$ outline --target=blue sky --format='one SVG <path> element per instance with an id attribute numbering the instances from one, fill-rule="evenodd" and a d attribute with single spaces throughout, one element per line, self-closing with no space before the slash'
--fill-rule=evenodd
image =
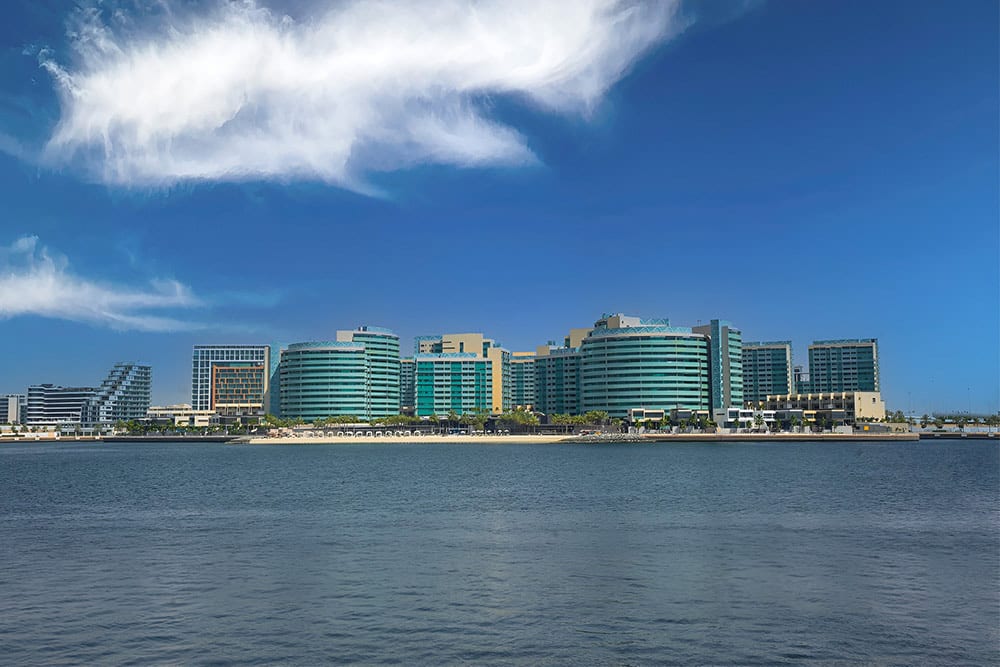
<path id="1" fill-rule="evenodd" d="M 22 392 L 29 383 L 96 384 L 115 360 L 140 360 L 154 365 L 154 403 L 189 401 L 190 346 L 199 343 L 315 340 L 363 323 L 391 327 L 409 351 L 413 335 L 480 330 L 514 350 L 531 349 L 609 311 L 666 318 L 681 326 L 728 318 L 751 340 L 791 339 L 799 363 L 812 339 L 878 337 L 884 395 L 891 409 L 996 411 L 1000 405 L 1000 296 L 998 220 L 998 10 L 995 2 L 639 3 L 579 2 L 567 17 L 564 3 L 529 2 L 518 8 L 442 0 L 413 11 L 367 2 L 173 3 L 130 2 L 70 3 L 9 2 L 0 40 L 0 342 L 8 353 L 0 370 L 0 392 Z"/>

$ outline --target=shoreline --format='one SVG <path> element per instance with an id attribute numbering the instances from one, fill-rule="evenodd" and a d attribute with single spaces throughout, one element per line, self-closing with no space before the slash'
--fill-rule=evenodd
<path id="1" fill-rule="evenodd" d="M 270 445 L 389 444 L 615 444 L 653 444 L 663 442 L 766 442 L 770 441 L 793 442 L 905 441 L 914 442 L 919 440 L 919 434 L 911 433 L 883 434 L 796 434 L 790 433 L 768 434 L 608 434 L 603 436 L 551 435 L 453 435 L 332 437 L 307 437 L 301 436 L 240 438 L 231 444 Z"/>

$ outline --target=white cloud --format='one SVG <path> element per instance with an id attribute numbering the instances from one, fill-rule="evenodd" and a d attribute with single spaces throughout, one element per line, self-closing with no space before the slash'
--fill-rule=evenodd
<path id="1" fill-rule="evenodd" d="M 642 54 L 685 28 L 676 0 L 363 0 L 335 3 L 332 8 L 295 21 L 248 0 L 223 4 L 207 15 L 182 17 L 170 10 L 159 13 L 153 25 L 136 26 L 115 13 L 109 23 L 100 22 L 96 11 L 87 12 L 71 34 L 75 57 L 72 66 L 58 65 L 50 53 L 41 60 L 56 80 L 62 103 L 62 116 L 47 146 L 46 157 L 58 163 L 79 161 L 102 181 L 116 185 L 160 186 L 186 180 L 318 179 L 363 191 L 366 173 L 428 163 L 463 166 L 528 164 L 536 160 L 521 134 L 489 115 L 491 96 L 513 96 L 549 113 L 585 115 Z"/>
<path id="2" fill-rule="evenodd" d="M 47 249 L 39 246 L 37 237 L 26 235 L 5 248 L 0 247 L 0 318 L 32 315 L 91 323 L 119 330 L 170 331 L 197 329 L 200 325 L 152 313 L 195 307 L 202 305 L 187 287 L 174 280 L 154 280 L 147 289 L 95 282 L 70 273 L 67 259 L 49 253 Z"/>

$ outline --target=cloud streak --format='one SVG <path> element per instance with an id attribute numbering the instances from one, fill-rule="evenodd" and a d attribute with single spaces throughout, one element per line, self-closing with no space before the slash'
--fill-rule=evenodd
<path id="1" fill-rule="evenodd" d="M 585 117 L 640 56 L 687 27 L 678 12 L 678 0 L 356 0 L 294 20 L 251 1 L 223 3 L 208 14 L 182 16 L 173 11 L 161 12 L 152 25 L 135 25 L 116 12 L 105 22 L 96 10 L 82 13 L 71 33 L 73 65 L 61 65 L 46 51 L 40 61 L 54 78 L 61 100 L 61 118 L 47 145 L 44 158 L 56 164 L 80 164 L 102 183 L 127 186 L 164 186 L 191 180 L 316 179 L 365 192 L 367 174 L 424 164 L 520 166 L 537 161 L 522 134 L 491 116 L 492 97 L 513 97 L 547 113 Z"/>
<path id="2" fill-rule="evenodd" d="M 88 323 L 120 330 L 163 332 L 199 329 L 201 325 L 158 314 L 178 309 L 188 309 L 203 305 L 185 285 L 173 280 L 154 280 L 147 289 L 137 289 L 129 286 L 99 283 L 73 274 L 69 269 L 67 260 L 39 246 L 37 236 L 24 236 L 5 248 L 0 248 L 0 318 L 33 315 Z"/>

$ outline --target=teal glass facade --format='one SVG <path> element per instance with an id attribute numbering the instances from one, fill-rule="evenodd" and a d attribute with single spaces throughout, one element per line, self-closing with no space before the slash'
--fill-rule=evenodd
<path id="1" fill-rule="evenodd" d="M 361 418 L 365 416 L 368 403 L 366 348 L 362 343 L 335 341 L 325 341 L 293 344 L 281 352 L 280 377 L 280 404 L 282 417 L 312 421 L 330 416 L 352 415 Z"/>
<path id="2" fill-rule="evenodd" d="M 709 325 L 695 327 L 693 331 L 708 336 L 710 347 L 711 397 L 711 406 L 713 410 L 723 410 L 733 407 L 742 407 L 744 401 L 743 374 L 742 333 L 725 320 L 711 320 Z"/>
<path id="3" fill-rule="evenodd" d="M 536 397 L 535 356 L 511 356 L 510 361 L 510 384 L 511 394 L 510 401 L 513 406 L 536 406 Z"/>
<path id="4" fill-rule="evenodd" d="M 492 412 L 492 361 L 471 353 L 429 353 L 414 355 L 415 373 L 415 415 L 420 416 L 443 416 L 453 412 L 458 415 L 480 411 Z"/>
<path id="5" fill-rule="evenodd" d="M 878 352 L 878 340 L 874 339 L 856 339 L 816 341 L 809 348 L 809 379 L 808 388 L 810 392 L 819 393 L 854 391 L 880 391 Z"/>
<path id="6" fill-rule="evenodd" d="M 401 410 L 413 410 L 415 407 L 415 360 L 411 357 L 409 358 L 404 358 L 400 360 L 400 400 Z"/>
<path id="7" fill-rule="evenodd" d="M 764 401 L 768 395 L 784 395 L 793 393 L 793 373 L 791 341 L 774 341 L 772 342 L 751 342 L 743 344 L 743 364 L 744 402 L 755 404 Z"/>
<path id="8" fill-rule="evenodd" d="M 580 366 L 581 360 L 580 351 L 575 348 L 551 348 L 548 354 L 535 356 L 535 383 L 536 409 L 548 415 L 559 414 L 580 414 Z"/>
<path id="9" fill-rule="evenodd" d="M 704 410 L 709 408 L 711 392 L 709 368 L 709 339 L 689 328 L 660 325 L 641 325 L 621 328 L 596 328 L 583 341 L 580 351 L 580 412 L 606 411 L 613 417 L 626 418 L 630 408 L 640 408 L 669 410 L 673 408 Z"/>
<path id="10" fill-rule="evenodd" d="M 400 349 L 398 337 L 388 329 L 364 326 L 355 331 L 348 332 L 352 342 L 364 344 L 367 376 L 366 408 L 362 415 L 370 420 L 400 414 Z"/>

